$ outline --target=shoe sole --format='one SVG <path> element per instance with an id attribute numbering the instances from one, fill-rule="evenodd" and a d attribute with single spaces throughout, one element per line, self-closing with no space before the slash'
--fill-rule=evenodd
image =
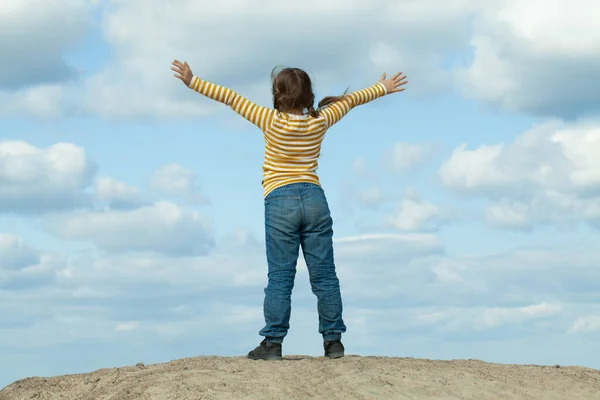
<path id="1" fill-rule="evenodd" d="M 282 356 L 270 355 L 266 355 L 264 356 L 247 356 L 248 359 L 255 360 L 278 361 L 282 360 Z"/>
<path id="2" fill-rule="evenodd" d="M 325 356 L 329 358 L 331 359 L 335 359 L 344 357 L 344 353 L 331 353 Z"/>

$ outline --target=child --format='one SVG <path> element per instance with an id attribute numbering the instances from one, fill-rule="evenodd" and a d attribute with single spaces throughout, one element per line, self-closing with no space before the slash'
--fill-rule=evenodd
<path id="1" fill-rule="evenodd" d="M 391 93 L 403 91 L 406 77 L 399 73 L 386 80 L 385 72 L 379 82 L 371 87 L 346 95 L 323 98 L 315 109 L 311 80 L 306 72 L 296 68 L 286 68 L 277 73 L 272 72 L 272 89 L 274 109 L 258 106 L 231 90 L 194 76 L 188 64 L 176 60 L 171 64 L 175 77 L 181 80 L 190 88 L 214 100 L 224 103 L 262 130 L 266 144 L 263 172 L 266 253 L 268 265 L 268 284 L 265 289 L 264 308 L 265 327 L 258 333 L 265 338 L 259 346 L 248 354 L 249 359 L 282 360 L 282 342 L 288 331 L 291 309 L 291 298 L 300 246 L 307 266 L 312 290 L 318 299 L 319 331 L 323 337 L 325 356 L 331 358 L 344 357 L 344 349 L 340 335 L 347 330 L 342 318 L 342 303 L 339 283 L 334 264 L 332 220 L 327 200 L 316 173 L 321 146 L 325 133 L 354 107 Z"/>

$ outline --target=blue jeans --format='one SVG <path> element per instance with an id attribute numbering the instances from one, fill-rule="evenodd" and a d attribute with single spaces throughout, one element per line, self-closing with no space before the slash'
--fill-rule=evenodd
<path id="1" fill-rule="evenodd" d="M 319 331 L 326 341 L 338 340 L 346 329 L 342 317 L 342 304 L 339 281 L 335 269 L 333 247 L 333 226 L 329 208 L 323 189 L 318 185 L 311 183 L 293 183 L 276 189 L 268 194 L 265 200 L 265 235 L 268 266 L 268 284 L 265 290 L 264 309 L 265 327 L 258 333 L 272 343 L 281 343 L 288 332 L 291 312 L 291 295 L 294 284 L 299 249 L 301 246 L 308 271 L 312 292 L 317 296 L 317 308 L 319 319 Z"/>

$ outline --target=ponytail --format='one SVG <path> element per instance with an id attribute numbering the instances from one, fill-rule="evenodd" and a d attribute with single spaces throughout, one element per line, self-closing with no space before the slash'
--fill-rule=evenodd
<path id="1" fill-rule="evenodd" d="M 342 95 L 336 96 L 328 96 L 322 99 L 318 104 L 318 109 L 320 109 L 324 107 L 334 103 L 338 101 L 343 100 L 346 96 L 349 89 L 346 89 Z"/>
<path id="2" fill-rule="evenodd" d="M 309 108 L 309 111 L 310 115 L 316 118 L 319 114 L 319 112 L 321 109 L 345 98 L 349 89 L 346 89 L 343 94 L 336 96 L 328 96 L 322 99 L 318 104 L 318 109 L 316 110 L 312 107 Z M 312 109 L 312 114 L 311 112 Z"/>

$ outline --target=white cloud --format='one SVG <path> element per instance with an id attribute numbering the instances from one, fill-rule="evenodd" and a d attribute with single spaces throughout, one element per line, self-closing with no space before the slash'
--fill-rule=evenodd
<path id="1" fill-rule="evenodd" d="M 521 202 L 507 201 L 497 203 L 493 203 L 488 206 L 486 212 L 486 219 L 495 226 L 501 228 L 506 228 L 520 230 L 530 230 L 533 226 L 533 222 L 530 217 L 530 211 L 529 206 Z"/>
<path id="2" fill-rule="evenodd" d="M 90 4 L 89 0 L 67 0 L 59 2 L 41 2 L 33 0 L 3 0 L 0 10 L 0 52 L 7 61 L 0 66 L 0 115 L 27 115 L 43 118 L 62 116 L 67 108 L 76 109 L 79 103 L 71 101 L 74 94 L 72 87 L 77 87 L 77 80 L 82 72 L 66 61 L 65 54 L 80 45 L 89 26 Z"/>
<path id="3" fill-rule="evenodd" d="M 577 318 L 569 329 L 569 333 L 590 333 L 595 332 L 600 330 L 600 316 L 584 316 Z"/>
<path id="4" fill-rule="evenodd" d="M 63 112 L 62 107 L 66 96 L 64 87 L 60 84 L 41 84 L 21 89 L 15 92 L 0 91 L 0 114 L 12 114 L 16 115 L 23 114 L 41 118 L 48 118 L 60 116 Z"/>
<path id="5" fill-rule="evenodd" d="M 397 209 L 395 213 L 386 215 L 384 219 L 384 225 L 389 228 L 397 229 L 403 231 L 426 231 L 437 230 L 441 224 L 450 220 L 450 215 L 448 210 L 444 210 L 439 206 L 423 200 L 415 189 L 409 187 L 405 192 L 404 197 L 399 201 L 397 201 Z"/>
<path id="6" fill-rule="evenodd" d="M 402 342 L 411 349 L 408 355 L 427 354 L 433 341 L 453 350 L 461 342 L 493 349 L 489 344 L 510 343 L 513 338 L 527 344 L 551 337 L 566 338 L 567 342 L 544 342 L 538 352 L 531 350 L 518 362 L 534 362 L 546 352 L 548 343 L 578 345 L 563 334 L 593 332 L 599 303 L 600 253 L 590 248 L 521 250 L 488 256 L 448 256 L 438 237 L 428 234 L 382 235 L 373 234 L 335 239 L 336 266 L 342 290 L 348 332 L 345 341 L 362 354 L 383 352 L 385 348 L 371 345 L 374 334 L 386 342 Z M 221 238 L 210 256 L 173 257 L 155 253 L 122 254 L 74 253 L 11 273 L 29 272 L 27 278 L 13 276 L 7 285 L 5 270 L 0 276 L 2 295 L 0 314 L 8 316 L 1 321 L 0 340 L 6 347 L 6 358 L 33 345 L 64 358 L 64 344 L 72 349 L 94 340 L 100 348 L 140 348 L 144 355 L 148 347 L 158 348 L 167 341 L 179 344 L 178 352 L 201 343 L 194 353 L 228 355 L 241 354 L 256 344 L 256 332 L 262 325 L 262 298 L 267 273 L 264 246 L 243 229 Z M 318 354 L 319 339 L 316 330 L 315 297 L 311 292 L 306 270 L 300 266 L 295 285 L 291 335 L 286 340 L 288 351 L 298 354 Z M 482 358 L 507 357 L 515 361 L 520 352 L 486 353 L 486 357 L 463 347 L 455 353 L 436 353 L 445 358 L 477 357 Z M 442 266 L 461 280 L 444 281 L 436 273 Z M 593 344 L 595 336 L 590 336 L 590 340 L 577 349 Z M 135 352 L 126 353 L 125 359 L 139 357 Z M 153 357 L 171 357 L 167 354 L 154 353 Z M 576 359 L 564 357 L 570 364 Z M 45 275 L 38 269 L 44 265 Z M 42 258 L 51 259 L 45 252 Z M 407 350 L 399 349 L 397 355 Z M 227 345 L 219 346 L 226 339 Z"/>
<path id="7" fill-rule="evenodd" d="M 345 2 L 343 8 L 335 1 L 309 1 L 301 8 L 271 0 L 264 3 L 259 12 L 252 1 L 237 1 L 234 7 L 224 7 L 216 3 L 209 5 L 188 0 L 178 0 L 165 10 L 161 1 L 136 0 L 127 2 L 116 2 L 116 7 L 107 12 L 104 27 L 106 36 L 118 55 L 117 62 L 95 78 L 92 88 L 103 89 L 91 91 L 89 106 L 109 114 L 119 110 L 139 115 L 198 114 L 205 106 L 182 96 L 183 88 L 176 83 L 167 69 L 172 58 L 187 59 L 195 72 L 218 83 L 235 85 L 239 90 L 258 81 L 265 82 L 264 94 L 256 101 L 267 100 L 269 91 L 267 84 L 270 71 L 275 65 L 292 64 L 307 67 L 318 76 L 337 75 L 338 79 L 349 76 L 349 65 L 372 73 L 374 82 L 381 72 L 404 68 L 419 85 L 415 84 L 415 91 L 435 80 L 442 72 L 433 73 L 442 62 L 440 53 L 466 42 L 466 31 L 456 30 L 456 24 L 464 20 L 469 11 L 469 3 L 461 0 L 448 1 L 441 5 L 428 0 L 423 4 L 409 3 L 398 6 L 395 2 L 387 0 L 375 5 L 358 1 Z M 272 35 L 272 31 L 285 31 L 300 37 L 312 46 L 306 47 L 299 41 L 292 43 L 285 37 Z M 213 23 L 215 19 L 232 28 L 215 36 Z M 414 37 L 411 41 L 382 41 L 381 37 L 400 37 Z M 243 78 L 239 77 L 238 62 L 242 58 L 247 66 Z M 371 55 L 357 66 L 356 52 Z M 371 27 L 358 32 L 353 28 L 359 24 Z M 428 7 L 433 5 L 438 9 L 434 18 Z M 345 35 L 327 35 L 331 31 L 345 32 Z M 102 107 L 111 103 L 114 108 L 108 111 Z M 269 46 L 256 46 L 256 43 L 269 43 Z M 338 16 L 333 20 L 329 18 L 332 12 Z M 200 45 L 203 52 L 194 51 Z M 146 12 L 138 13 L 141 6 Z M 369 81 L 358 84 L 368 86 Z M 300 18 L 307 13 L 310 17 Z"/>
<path id="8" fill-rule="evenodd" d="M 514 325 L 518 325 L 532 321 L 541 320 L 552 318 L 557 316 L 563 311 L 564 307 L 560 304 L 539 303 L 518 307 L 476 307 L 470 308 L 448 307 L 441 307 L 420 312 L 415 315 L 412 320 L 416 325 L 435 325 L 440 330 L 487 330 Z"/>
<path id="9" fill-rule="evenodd" d="M 96 180 L 95 190 L 98 200 L 108 203 L 111 208 L 131 208 L 141 205 L 142 198 L 139 188 L 133 187 L 109 177 L 102 177 Z"/>
<path id="10" fill-rule="evenodd" d="M 357 194 L 358 198 L 357 197 L 358 202 L 370 208 L 374 208 L 381 204 L 385 199 L 385 197 L 381 190 L 380 186 L 374 186 L 372 187 L 360 192 Z"/>
<path id="11" fill-rule="evenodd" d="M 572 118 L 590 113 L 597 113 L 600 108 L 600 81 L 595 79 L 596 71 L 600 69 L 600 29 L 596 17 L 600 12 L 600 4 L 587 0 L 559 0 L 550 2 L 542 0 L 521 1 L 517 0 L 500 0 L 483 4 L 475 19 L 471 44 L 475 52 L 469 65 L 457 71 L 458 84 L 475 97 L 498 105 L 503 108 L 538 115 Z"/>
<path id="12" fill-rule="evenodd" d="M 600 151 L 600 127 L 594 120 L 575 124 L 546 123 L 536 126 L 515 139 L 513 143 L 508 144 L 484 145 L 472 150 L 463 145 L 457 148 L 441 168 L 440 175 L 445 186 L 467 195 L 487 198 L 491 200 L 487 213 L 488 220 L 498 227 L 529 229 L 538 223 L 552 224 L 567 228 L 583 220 L 596 225 L 600 220 L 600 208 L 597 204 L 600 194 L 600 163 L 595 155 Z"/>
<path id="13" fill-rule="evenodd" d="M 453 217 L 449 209 L 423 200 L 415 189 L 410 187 L 406 189 L 404 195 L 383 191 L 379 185 L 375 185 L 358 189 L 348 185 L 343 188 L 342 195 L 345 200 L 346 211 L 354 214 L 354 208 L 360 208 L 360 214 L 355 216 L 357 226 L 362 232 L 384 229 L 390 229 L 416 232 L 437 230 L 441 225 L 450 221 Z M 387 210 L 388 205 L 395 205 L 395 210 L 391 207 Z M 377 214 L 374 215 L 364 213 L 369 211 Z M 385 211 L 380 210 L 384 204 L 386 207 Z"/>
<path id="14" fill-rule="evenodd" d="M 411 257 L 426 254 L 434 254 L 442 251 L 443 245 L 437 236 L 430 234 L 365 234 L 357 236 L 339 238 L 334 240 L 335 245 L 339 247 L 341 253 L 339 257 L 350 259 L 359 255 L 367 260 L 371 257 L 380 258 L 384 258 L 387 260 L 400 260 L 407 257 Z"/>
<path id="15" fill-rule="evenodd" d="M 38 264 L 40 261 L 40 256 L 38 252 L 23 243 L 23 241 L 18 237 L 14 235 L 2 234 L 0 232 L 0 269 L 21 269 L 29 266 Z"/>
<path id="16" fill-rule="evenodd" d="M 393 194 L 388 193 L 382 189 L 381 185 L 371 183 L 376 180 L 376 177 L 368 177 L 371 173 L 365 171 L 363 177 L 358 184 L 347 182 L 343 185 L 340 194 L 345 200 L 342 204 L 343 209 L 350 215 L 356 215 L 355 208 L 364 211 L 376 211 L 384 204 L 394 199 Z"/>
<path id="17" fill-rule="evenodd" d="M 438 289 L 444 292 L 446 305 L 460 306 L 485 304 L 498 306 L 531 304 L 531 302 L 554 304 L 559 303 L 566 305 L 599 304 L 600 300 L 598 296 L 600 271 L 597 266 L 600 261 L 600 254 L 592 249 L 579 246 L 559 248 L 559 247 L 523 248 L 501 254 L 462 256 L 437 258 L 429 266 L 439 285 Z"/>
<path id="18" fill-rule="evenodd" d="M 488 328 L 495 327 L 510 323 L 521 323 L 532 319 L 553 317 L 560 313 L 563 309 L 561 305 L 542 303 L 521 307 L 510 308 L 502 307 L 486 309 L 478 322 L 481 327 Z"/>
<path id="19" fill-rule="evenodd" d="M 410 300 L 404 307 L 416 307 L 415 312 L 423 313 L 422 307 L 436 308 L 431 312 L 462 308 L 478 313 L 478 325 L 495 326 L 501 323 L 548 316 L 577 304 L 598 304 L 600 300 L 597 295 L 600 272 L 596 267 L 600 259 L 600 254 L 590 249 L 568 248 L 523 249 L 512 252 L 487 256 L 447 256 L 439 238 L 431 234 L 371 234 L 334 239 L 337 269 L 346 298 L 351 302 L 361 300 L 363 307 L 371 302 L 386 299 L 387 304 L 399 306 Z M 208 256 L 174 257 L 156 252 L 107 254 L 83 253 L 62 257 L 41 253 L 40 264 L 53 271 L 54 294 L 73 299 L 113 299 L 117 305 L 121 296 L 161 297 L 166 300 L 172 297 L 200 296 L 209 292 L 215 301 L 225 301 L 231 296 L 239 300 L 248 295 L 254 296 L 266 282 L 267 268 L 263 245 L 243 229 L 221 238 Z M 305 280 L 298 276 L 297 298 L 299 302 L 315 300 Z M 128 314 L 122 323 L 142 320 Z M 170 301 L 164 307 L 181 306 Z M 299 267 L 301 273 L 306 275 L 306 267 Z M 450 275 L 458 279 L 444 279 Z"/>
<path id="20" fill-rule="evenodd" d="M 115 327 L 115 331 L 118 332 L 129 332 L 137 330 L 139 327 L 139 323 L 136 321 L 130 321 L 132 322 L 128 322 L 120 324 L 119 324 Z"/>
<path id="21" fill-rule="evenodd" d="M 262 305 L 260 297 L 267 278 L 267 268 L 264 250 L 264 243 L 260 243 L 243 229 L 222 237 L 209 256 L 174 257 L 154 252 L 109 254 L 77 253 L 45 263 L 48 275 L 43 287 L 27 294 L 29 301 L 19 303 L 18 309 L 36 319 L 37 326 L 53 325 L 51 331 L 65 329 L 60 320 L 76 331 L 74 339 L 91 335 L 108 335 L 112 332 L 127 332 L 146 331 L 154 325 L 184 329 L 187 321 L 192 323 L 204 314 L 213 319 L 216 311 L 226 322 L 247 321 L 260 316 Z M 403 280 L 396 280 L 397 285 L 377 291 L 377 286 L 386 281 L 391 282 L 393 277 L 409 275 L 406 269 L 393 268 L 398 263 L 433 254 L 439 254 L 441 247 L 439 239 L 431 235 L 367 235 L 335 239 L 336 260 L 344 290 L 349 291 L 351 297 L 362 298 L 366 296 L 393 297 Z M 313 305 L 314 297 L 307 286 L 309 280 L 298 277 L 296 296 L 298 307 L 305 301 Z M 103 331 L 92 333 L 77 329 L 92 318 Z M 44 310 L 41 316 L 35 316 L 30 311 L 36 309 Z M 306 267 L 299 266 L 300 274 L 306 274 Z M 39 338 L 35 339 L 53 341 L 57 338 Z M 17 300 L 16 294 L 10 298 Z M 52 307 L 56 303 L 62 307 Z"/>
<path id="22" fill-rule="evenodd" d="M 430 234 L 412 234 L 370 234 L 341 238 L 334 240 L 335 257 L 336 267 L 343 293 L 347 294 L 347 301 L 360 302 L 361 307 L 369 307 L 366 305 L 372 303 L 376 306 L 383 300 L 390 305 L 415 294 L 413 290 L 423 283 L 425 277 L 429 275 L 428 266 L 422 264 L 423 260 L 442 255 L 444 251 L 443 245 L 437 236 Z"/>
<path id="23" fill-rule="evenodd" d="M 89 208 L 95 200 L 114 209 L 130 209 L 139 207 L 144 204 L 144 196 L 141 189 L 106 176 L 96 178 L 97 166 L 87 155 L 84 149 L 70 143 L 57 143 L 47 148 L 38 148 L 31 144 L 21 141 L 0 140 L 0 212 L 8 213 L 12 212 L 28 214 L 61 211 L 80 208 Z M 177 164 L 169 164 L 155 171 L 149 182 L 150 188 L 157 190 L 161 196 L 167 195 L 175 197 L 180 202 L 194 204 L 208 203 L 208 199 L 200 192 L 198 174 Z M 94 188 L 93 196 L 87 191 Z"/>
<path id="24" fill-rule="evenodd" d="M 120 298 L 134 296 L 139 299 L 145 299 L 149 302 L 161 302 L 161 311 L 144 308 L 145 304 L 135 306 L 134 309 L 112 310 L 120 320 L 118 325 L 125 324 L 120 330 L 124 330 L 133 321 L 137 322 L 137 327 L 141 327 L 143 321 L 156 317 L 170 319 L 175 311 L 179 315 L 194 314 L 199 310 L 195 307 L 189 307 L 189 299 L 198 298 L 203 308 L 215 302 L 227 302 L 230 296 L 237 301 L 250 291 L 254 292 L 266 279 L 266 261 L 264 257 L 264 245 L 257 243 L 252 239 L 246 242 L 236 238 L 237 233 L 221 238 L 211 249 L 210 254 L 188 255 L 168 254 L 158 251 L 150 251 L 131 253 L 124 252 L 103 254 L 74 254 L 56 270 L 56 287 L 61 289 L 62 295 L 85 302 L 91 300 L 116 306 Z M 195 239 L 192 233 L 187 241 Z"/>
<path id="25" fill-rule="evenodd" d="M 453 81 L 471 95 L 505 108 L 535 114 L 569 118 L 598 111 L 600 88 L 593 77 L 600 64 L 599 48 L 600 32 L 594 19 L 596 8 L 588 0 L 556 1 L 549 5 L 540 0 L 529 3 L 512 0 L 500 0 L 479 4 L 468 0 L 401 2 L 382 0 L 378 4 L 352 1 L 340 8 L 338 2 L 312 0 L 304 5 L 311 18 L 295 18 L 305 12 L 292 6 L 272 0 L 266 1 L 259 14 L 251 1 L 239 0 L 233 8 L 216 3 L 209 5 L 188 0 L 176 0 L 166 9 L 160 0 L 104 1 L 68 0 L 59 6 L 43 7 L 33 1 L 12 0 L 0 16 L 1 36 L 9 39 L 0 42 L 4 54 L 14 54 L 17 61 L 0 69 L 0 84 L 22 87 L 22 92 L 0 94 L 3 112 L 22 112 L 45 116 L 61 113 L 82 112 L 116 118 L 157 118 L 169 116 L 200 116 L 223 108 L 219 105 L 202 101 L 173 78 L 168 66 L 174 57 L 188 60 L 196 73 L 207 79 L 232 87 L 261 104 L 270 104 L 269 71 L 276 65 L 296 65 L 312 72 L 319 96 L 328 94 L 341 80 L 355 87 L 369 85 L 368 81 L 355 81 L 357 71 L 375 81 L 384 70 L 390 74 L 401 70 L 410 76 L 411 94 L 423 94 L 452 85 Z M 98 72 L 80 82 L 63 83 L 78 74 L 65 63 L 63 55 L 85 34 L 88 17 L 100 3 L 102 34 L 115 56 Z M 272 37 L 271 32 L 285 30 L 303 39 L 293 45 L 283 36 Z M 232 28 L 215 36 L 214 20 L 218 20 Z M 474 51 L 471 60 L 456 66 L 450 61 L 466 57 L 470 45 Z M 247 67 L 241 77 L 237 66 L 241 58 Z M 328 35 L 329 31 L 346 32 L 342 35 Z M 562 79 L 568 79 L 568 85 L 557 86 Z M 43 85 L 25 90 L 25 84 Z M 56 35 L 46 35 L 48 25 Z M 399 37 L 409 37 L 413 40 L 390 40 Z M 39 101 L 49 94 L 53 101 Z M 357 62 L 356 53 L 367 55 Z M 338 16 L 334 21 L 329 18 L 332 12 Z M 359 25 L 365 27 L 358 32 L 353 28 Z M 255 43 L 270 43 L 266 47 Z M 301 43 L 312 43 L 308 48 Z"/>
<path id="26" fill-rule="evenodd" d="M 60 106 L 63 112 L 91 113 L 109 118 L 158 118 L 168 116 L 200 116 L 222 107 L 207 101 L 203 102 L 173 77 L 169 67 L 174 57 L 187 60 L 197 74 L 209 80 L 230 86 L 261 104 L 270 103 L 269 74 L 274 66 L 284 64 L 306 68 L 313 76 L 320 96 L 329 95 L 331 90 L 342 82 L 348 82 L 357 89 L 374 83 L 385 70 L 389 75 L 401 70 L 410 76 L 413 83 L 412 93 L 427 92 L 451 84 L 450 73 L 443 69 L 446 53 L 463 49 L 468 40 L 467 19 L 474 10 L 471 2 L 464 0 L 450 0 L 441 4 L 432 0 L 399 4 L 391 0 L 384 0 L 376 4 L 354 1 L 346 2 L 341 8 L 339 2 L 310 0 L 300 8 L 272 0 L 266 1 L 258 12 L 254 3 L 248 0 L 238 0 L 233 8 L 218 3 L 199 3 L 192 0 L 175 0 L 166 9 L 160 0 L 145 0 L 90 2 L 73 0 L 52 12 L 32 2 L 19 2 L 24 15 L 34 15 L 14 25 L 14 32 L 29 32 L 32 43 L 45 43 L 49 56 L 36 56 L 36 51 L 24 52 L 24 59 L 47 60 L 47 64 L 58 71 L 54 75 L 64 78 L 69 70 L 61 57 L 70 43 L 80 35 L 80 28 L 96 2 L 100 4 L 102 35 L 115 56 L 100 71 L 78 83 L 61 86 Z M 51 40 L 46 29 L 26 29 L 36 20 L 39 27 L 60 25 L 59 40 Z M 39 112 L 34 105 L 27 102 L 21 106 L 9 108 L 7 112 Z M 302 40 L 291 43 L 285 36 L 272 35 L 272 31 L 286 31 Z M 231 28 L 214 36 L 216 20 Z M 358 69 L 367 80 L 353 80 Z M 239 60 L 244 60 L 244 75 L 239 73 Z M 391 40 L 398 37 L 412 37 L 410 41 Z M 45 14 L 49 16 L 41 21 L 36 17 Z M 333 30 L 345 35 L 329 35 Z M 353 28 L 359 25 L 366 28 L 359 31 Z M 357 59 L 357 52 L 368 56 Z M 67 23 L 61 24 L 61 18 L 66 18 Z M 259 47 L 255 43 L 269 43 Z M 13 103 L 9 97 L 5 104 Z M 338 16 L 331 20 L 332 13 Z"/>
<path id="27" fill-rule="evenodd" d="M 44 3 L 33 0 L 3 0 L 0 10 L 0 52 L 5 60 L 11 60 L 0 65 L 0 89 L 17 89 L 32 85 L 62 82 L 72 78 L 76 75 L 76 71 L 65 62 L 63 55 L 65 51 L 71 49 L 83 36 L 86 29 L 88 14 L 88 0 L 68 0 L 52 3 L 48 2 Z"/>
<path id="28" fill-rule="evenodd" d="M 424 144 L 402 143 L 399 142 L 394 144 L 392 148 L 385 153 L 384 157 L 385 165 L 391 172 L 398 173 L 405 173 L 425 162 L 432 153 L 433 147 L 429 144 Z"/>
<path id="29" fill-rule="evenodd" d="M 46 225 L 47 229 L 61 238 L 75 240 L 89 240 L 93 242 L 100 248 L 110 252 L 137 251 L 151 251 L 172 255 L 199 255 L 206 254 L 213 245 L 213 241 L 210 224 L 203 216 L 196 212 L 187 210 L 173 203 L 163 201 L 131 210 L 83 211 L 69 213 L 48 217 Z"/>
<path id="30" fill-rule="evenodd" d="M 399 205 L 397 215 L 388 215 L 386 219 L 387 224 L 397 229 L 407 231 L 418 231 L 436 229 L 438 225 L 444 217 L 440 208 L 434 204 L 410 198 L 404 198 Z"/>
<path id="31" fill-rule="evenodd" d="M 58 143 L 46 149 L 41 149 L 22 141 L 0 141 L 0 209 L 5 212 L 22 212 L 26 213 L 71 208 L 87 204 L 90 198 L 82 191 L 90 184 L 96 169 L 95 165 L 88 159 L 83 149 L 72 144 L 66 143 Z"/>
<path id="32" fill-rule="evenodd" d="M 57 269 L 65 264 L 65 257 L 36 249 L 30 246 L 21 238 L 12 234 L 0 234 L 0 291 L 6 294 L 10 292 L 17 293 L 26 293 L 30 290 L 36 290 L 41 288 L 50 286 L 55 283 L 56 273 Z M 14 323 L 20 324 L 24 321 L 18 318 L 12 318 Z M 16 311 L 12 310 L 2 315 L 10 315 Z M 32 310 L 25 314 L 32 315 L 37 314 Z M 11 317 L 7 323 L 11 324 Z M 2 314 L 2 310 L 0 306 L 0 314 Z"/>
<path id="33" fill-rule="evenodd" d="M 150 180 L 150 186 L 155 189 L 161 192 L 169 195 L 181 197 L 195 203 L 204 203 L 208 201 L 200 192 L 198 181 L 198 175 L 195 171 L 185 168 L 178 164 L 168 164 L 158 169 L 153 175 Z"/>

